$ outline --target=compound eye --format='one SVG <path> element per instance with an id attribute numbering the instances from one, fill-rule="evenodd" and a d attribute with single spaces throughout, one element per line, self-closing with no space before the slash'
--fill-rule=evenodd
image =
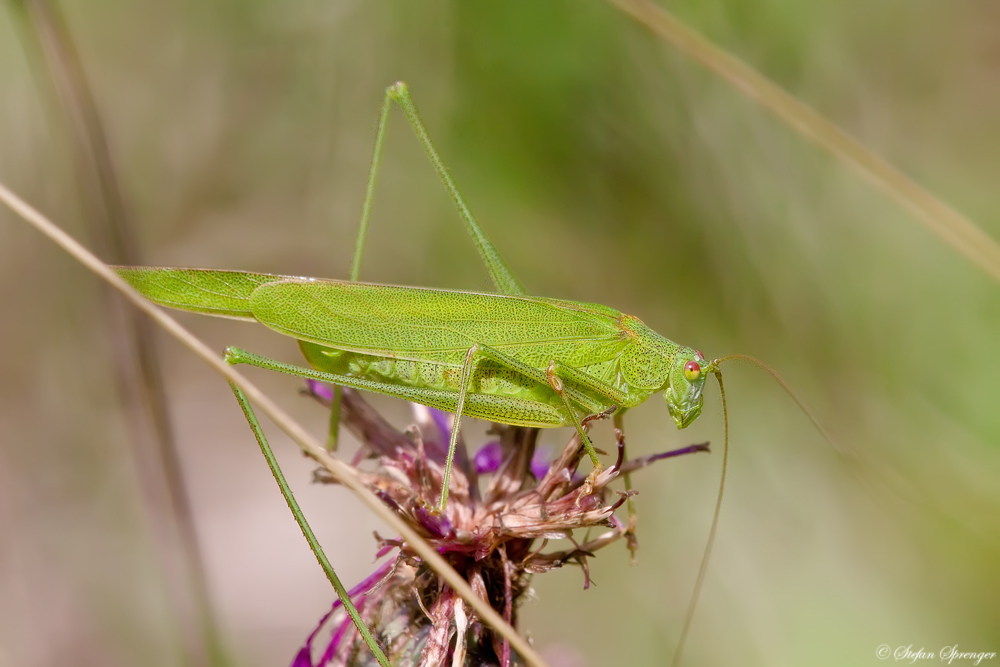
<path id="1" fill-rule="evenodd" d="M 701 376 L 701 366 L 695 361 L 688 361 L 684 367 L 684 374 L 686 379 L 690 382 L 696 381 Z"/>

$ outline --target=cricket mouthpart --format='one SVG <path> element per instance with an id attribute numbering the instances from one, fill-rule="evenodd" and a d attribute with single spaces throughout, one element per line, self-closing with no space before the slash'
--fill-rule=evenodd
<path id="1" fill-rule="evenodd" d="M 702 393 L 706 377 L 709 373 L 708 364 L 700 351 L 685 347 L 680 347 L 675 355 L 664 391 L 664 396 L 669 412 L 679 429 L 684 429 L 700 415 L 703 403 Z"/>

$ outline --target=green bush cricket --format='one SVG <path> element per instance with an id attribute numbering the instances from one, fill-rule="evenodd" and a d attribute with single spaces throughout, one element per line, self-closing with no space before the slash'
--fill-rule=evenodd
<path id="1" fill-rule="evenodd" d="M 455 413 L 457 424 L 466 415 L 506 424 L 536 427 L 574 426 L 579 432 L 595 469 L 602 465 L 580 422 L 587 415 L 635 407 L 661 390 L 678 429 L 688 426 L 701 412 L 705 377 L 717 371 L 718 361 L 708 362 L 697 350 L 679 345 L 656 333 L 635 317 L 598 304 L 528 296 L 476 222 L 432 146 L 404 84 L 394 84 L 386 93 L 358 244 L 362 248 L 389 103 L 395 99 L 401 104 L 450 192 L 492 276 L 499 294 L 395 286 L 220 270 L 118 267 L 119 274 L 150 299 L 164 306 L 217 316 L 255 321 L 297 339 L 311 369 L 287 365 L 232 347 L 226 353 L 231 363 L 242 363 L 400 398 Z M 448 480 L 458 428 L 452 434 L 438 511 L 446 509 Z"/>
<path id="2" fill-rule="evenodd" d="M 731 357 L 708 360 L 696 349 L 679 345 L 654 332 L 637 318 L 598 304 L 529 296 L 478 225 L 429 139 L 405 84 L 397 83 L 387 89 L 380 116 L 350 281 L 329 280 L 223 270 L 134 267 L 117 267 L 118 274 L 151 300 L 163 306 L 222 317 L 256 321 L 296 339 L 312 369 L 282 363 L 233 347 L 226 349 L 226 360 L 412 401 L 456 414 L 436 512 L 446 511 L 450 476 L 462 415 L 508 424 L 535 427 L 574 426 L 594 466 L 588 482 L 603 466 L 582 424 L 586 416 L 614 413 L 618 424 L 622 413 L 662 391 L 672 420 L 683 430 L 701 414 L 705 379 L 715 373 L 722 391 L 726 437 L 722 482 L 728 453 L 728 427 L 720 364 Z M 357 282 L 388 114 L 394 100 L 401 106 L 456 205 L 499 293 L 483 293 L 386 285 Z M 682 646 L 707 563 L 722 497 L 721 483 L 716 511 L 678 652 Z M 236 393 L 258 438 L 262 438 L 245 398 Z M 337 437 L 336 399 L 331 417 L 331 440 Z M 368 642 L 378 657 L 377 644 Z M 786 388 L 783 380 L 764 366 Z"/>

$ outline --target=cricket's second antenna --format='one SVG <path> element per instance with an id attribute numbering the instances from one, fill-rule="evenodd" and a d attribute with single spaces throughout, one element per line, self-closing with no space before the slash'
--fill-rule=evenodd
<path id="1" fill-rule="evenodd" d="M 729 429 L 727 405 L 724 386 L 721 373 L 718 368 L 719 360 L 713 360 L 706 370 L 714 373 L 718 381 L 722 401 L 724 428 L 724 437 L 723 460 L 717 499 L 708 539 L 703 554 L 695 584 L 685 615 L 685 619 L 680 638 L 671 663 L 672 667 L 678 667 L 686 640 L 700 595 L 713 547 L 720 516 L 728 464 L 729 448 Z"/>

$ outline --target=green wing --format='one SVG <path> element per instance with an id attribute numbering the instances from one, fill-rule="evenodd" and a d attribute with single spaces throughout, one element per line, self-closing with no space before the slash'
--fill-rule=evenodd
<path id="1" fill-rule="evenodd" d="M 114 267 L 123 278 L 151 300 L 163 306 L 217 316 L 260 322 L 286 335 L 328 347 L 391 358 L 459 364 L 465 350 L 477 342 L 503 351 L 541 369 L 554 357 L 580 368 L 616 357 L 628 341 L 622 338 L 618 311 L 601 305 L 542 298 L 382 285 L 222 270 L 140 267 Z"/>
<path id="2" fill-rule="evenodd" d="M 255 321 L 250 305 L 250 297 L 254 290 L 263 284 L 289 278 L 285 276 L 234 271 L 145 267 L 111 267 L 126 281 L 145 296 L 156 303 L 168 307 L 206 314 L 237 319 Z"/>
<path id="3" fill-rule="evenodd" d="M 618 352 L 628 342 L 622 339 L 618 312 L 605 307 L 542 298 L 393 286 L 330 280 L 288 279 L 265 283 L 253 291 L 249 306 L 257 320 L 276 330 L 299 339 L 331 347 L 367 354 L 420 361 L 431 359 L 425 353 L 463 351 L 476 342 L 503 350 L 538 368 L 554 357 L 573 363 L 577 356 L 587 357 L 584 361 L 594 362 L 594 346 L 611 348 L 608 353 Z"/>

